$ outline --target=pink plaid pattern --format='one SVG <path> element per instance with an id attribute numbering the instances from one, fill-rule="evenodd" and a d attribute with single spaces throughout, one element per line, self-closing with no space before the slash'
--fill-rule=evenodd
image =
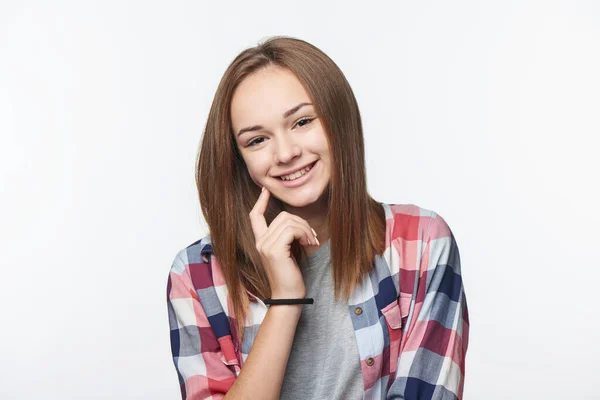
<path id="1" fill-rule="evenodd" d="M 464 386 L 465 360 L 468 343 L 469 321 L 465 294 L 462 283 L 460 258 L 456 240 L 445 220 L 435 212 L 412 205 L 382 204 L 386 214 L 386 250 L 376 259 L 372 270 L 355 290 L 348 303 L 348 311 L 353 325 L 360 357 L 365 399 L 461 399 Z M 183 399 L 222 398 L 239 375 L 267 309 L 263 302 L 251 294 L 250 314 L 244 322 L 246 336 L 243 343 L 237 343 L 233 328 L 234 316 L 231 312 L 227 290 L 208 235 L 178 252 L 172 264 L 167 285 L 167 297 L 173 361 L 177 371 Z M 364 312 L 358 316 L 353 310 L 359 306 Z"/>

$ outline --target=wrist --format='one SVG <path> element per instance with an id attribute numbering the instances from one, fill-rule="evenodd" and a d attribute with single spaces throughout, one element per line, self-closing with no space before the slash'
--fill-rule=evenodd
<path id="1" fill-rule="evenodd" d="M 281 292 L 273 292 L 271 295 L 270 299 L 302 299 L 306 297 L 306 293 L 305 291 L 301 291 L 299 292 L 289 292 L 285 293 Z"/>
<path id="2" fill-rule="evenodd" d="M 277 305 L 275 306 L 267 305 L 267 313 L 277 316 L 281 316 L 281 318 L 287 319 L 292 317 L 297 321 L 302 313 L 304 305 L 300 304 L 296 304 L 292 305 Z"/>

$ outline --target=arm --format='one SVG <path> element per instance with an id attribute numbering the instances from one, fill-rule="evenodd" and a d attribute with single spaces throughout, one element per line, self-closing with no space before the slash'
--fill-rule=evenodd
<path id="1" fill-rule="evenodd" d="M 302 311 L 302 305 L 278 305 L 269 307 L 258 332 L 247 359 L 235 383 L 225 398 L 264 399 L 278 399 L 298 321 Z M 301 272 L 290 250 L 293 241 L 297 240 L 302 246 L 309 246 L 318 243 L 315 232 L 305 220 L 287 212 L 280 212 L 268 226 L 264 216 L 270 196 L 270 191 L 263 186 L 261 193 L 249 215 L 258 252 L 271 288 L 271 297 L 276 298 L 302 298 L 307 294 Z"/>
<path id="2" fill-rule="evenodd" d="M 296 328 L 302 309 L 302 305 L 278 305 L 269 308 L 257 334 L 256 338 L 240 374 L 225 399 L 278 399 L 290 352 Z"/>
<path id="3" fill-rule="evenodd" d="M 195 291 L 188 266 L 180 257 L 176 257 L 169 275 L 167 287 L 167 297 L 173 361 L 178 374 L 182 399 L 203 399 L 211 397 L 215 399 L 278 399 L 289 356 L 297 324 L 302 310 L 302 305 L 278 305 L 268 309 L 247 359 L 237 378 L 233 372 L 222 361 L 223 353 L 210 325 L 206 314 Z"/>
<path id="4" fill-rule="evenodd" d="M 449 227 L 441 216 L 434 215 L 419 268 L 415 273 L 415 289 L 411 302 L 411 307 L 400 345 L 400 350 L 395 379 L 388 392 L 387 399 L 415 400 L 461 399 L 464 385 L 465 359 L 468 343 L 469 320 L 461 273 L 460 256 L 456 241 Z"/>
<path id="5" fill-rule="evenodd" d="M 190 275 L 189 266 L 178 256 L 174 261 L 169 276 L 167 286 L 167 297 L 170 331 L 171 350 L 174 364 L 178 374 L 182 399 L 189 399 L 222 398 L 235 379 L 235 374 L 220 360 L 223 355 L 218 341 L 212 330 L 205 312 L 196 293 Z"/>

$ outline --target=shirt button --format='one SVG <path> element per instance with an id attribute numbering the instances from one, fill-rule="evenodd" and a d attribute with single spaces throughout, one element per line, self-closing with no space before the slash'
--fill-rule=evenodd
<path id="1" fill-rule="evenodd" d="M 366 360 L 366 364 L 369 366 L 372 366 L 374 363 L 374 359 L 370 357 Z"/>
<path id="2" fill-rule="evenodd" d="M 355 314 L 357 315 L 361 315 L 363 311 L 361 307 L 356 307 L 354 311 Z"/>

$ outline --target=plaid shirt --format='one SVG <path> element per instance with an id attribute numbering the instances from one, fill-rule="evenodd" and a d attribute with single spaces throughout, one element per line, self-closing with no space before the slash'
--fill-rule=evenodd
<path id="1" fill-rule="evenodd" d="M 363 399 L 461 399 L 464 385 L 465 359 L 468 343 L 469 322 L 466 300 L 462 282 L 459 251 L 453 233 L 440 215 L 412 204 L 400 205 L 381 203 L 386 213 L 386 250 L 376 257 L 373 268 L 356 288 L 348 302 L 348 311 L 352 322 L 360 359 L 364 389 Z M 173 361 L 178 374 L 183 399 L 221 399 L 232 385 L 243 366 L 267 309 L 264 303 L 249 292 L 251 313 L 245 321 L 245 337 L 243 343 L 237 343 L 232 334 L 234 328 L 229 321 L 231 313 L 227 289 L 208 235 L 178 252 L 173 262 L 167 284 L 167 297 Z"/>

